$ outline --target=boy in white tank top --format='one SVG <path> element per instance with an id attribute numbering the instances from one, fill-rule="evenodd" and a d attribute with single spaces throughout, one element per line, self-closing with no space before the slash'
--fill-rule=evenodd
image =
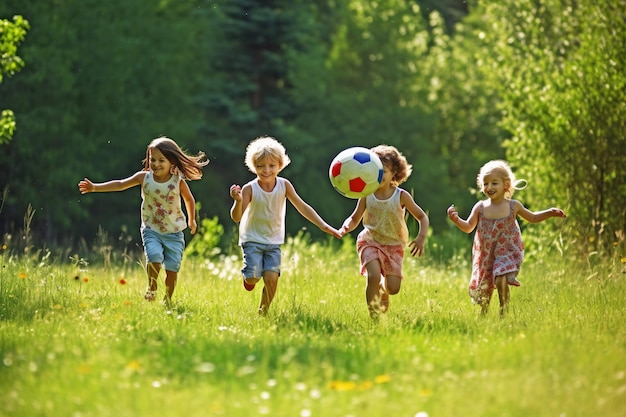
<path id="1" fill-rule="evenodd" d="M 259 280 L 263 278 L 264 286 L 258 312 L 262 315 L 266 314 L 275 295 L 280 274 L 281 256 L 280 246 L 284 243 L 285 231 L 286 200 L 289 200 L 301 215 L 327 233 L 339 238 L 339 232 L 324 221 L 311 206 L 300 197 L 290 181 L 277 175 L 291 162 L 283 145 L 273 138 L 265 136 L 254 139 L 247 147 L 245 161 L 249 170 L 257 177 L 242 187 L 235 184 L 230 187 L 230 194 L 234 201 L 230 214 L 232 219 L 239 224 L 239 244 L 242 248 L 243 258 L 242 272 L 244 289 L 252 291 Z"/>

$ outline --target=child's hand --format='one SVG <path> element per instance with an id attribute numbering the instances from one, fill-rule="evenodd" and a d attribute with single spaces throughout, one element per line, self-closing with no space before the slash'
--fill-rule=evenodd
<path id="1" fill-rule="evenodd" d="M 188 225 L 188 226 L 190 229 L 191 234 L 195 234 L 195 233 L 197 229 L 197 223 L 194 218 L 194 220 L 189 220 Z"/>
<path id="2" fill-rule="evenodd" d="M 451 221 L 455 223 L 457 222 L 455 221 L 459 218 L 458 213 L 455 208 L 453 203 L 447 210 L 447 214 Z"/>
<path id="3" fill-rule="evenodd" d="M 418 236 L 408 244 L 411 249 L 410 251 L 412 255 L 413 256 L 419 255 L 417 256 L 419 257 L 423 256 L 424 249 L 424 239 L 423 239 Z"/>
<path id="4" fill-rule="evenodd" d="M 327 225 L 326 225 L 321 229 L 325 232 L 334 236 L 335 237 L 340 239 L 343 235 L 336 229 L 331 226 Z"/>
<path id="5" fill-rule="evenodd" d="M 350 232 L 351 228 L 350 229 L 351 223 L 351 219 L 349 218 L 345 220 L 340 230 L 341 237 Z"/>
<path id="6" fill-rule="evenodd" d="M 566 218 L 566 215 L 563 210 L 562 210 L 558 208 L 551 208 L 550 211 L 552 216 L 555 217 L 559 217 Z"/>
<path id="7" fill-rule="evenodd" d="M 90 192 L 94 192 L 95 188 L 93 184 L 89 179 L 86 178 L 78 183 L 78 187 L 82 195 Z"/>
<path id="8" fill-rule="evenodd" d="M 236 201 L 241 201 L 242 199 L 241 187 L 238 185 L 231 185 L 230 190 L 230 196 Z"/>

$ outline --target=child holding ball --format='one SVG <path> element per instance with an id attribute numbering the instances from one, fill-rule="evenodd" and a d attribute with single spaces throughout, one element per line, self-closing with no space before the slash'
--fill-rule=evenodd
<path id="1" fill-rule="evenodd" d="M 197 156 L 187 155 L 172 138 L 160 137 L 150 142 L 146 151 L 146 157 L 143 161 L 144 169 L 127 178 L 100 183 L 94 183 L 86 178 L 78 183 L 78 187 L 81 193 L 122 191 L 140 184 L 142 197 L 141 214 L 141 235 L 145 253 L 148 284 L 144 297 L 147 301 L 155 301 L 158 275 L 163 264 L 166 272 L 164 304 L 169 305 L 176 286 L 185 245 L 183 231 L 188 226 L 193 235 L 197 227 L 195 216 L 195 200 L 185 180 L 199 180 L 202 176 L 202 168 L 209 163 L 204 153 L 200 152 Z M 185 204 L 187 219 L 181 208 L 181 197 Z"/>
<path id="2" fill-rule="evenodd" d="M 397 294 L 400 290 L 402 279 L 402 264 L 405 250 L 409 237 L 405 217 L 406 209 L 417 220 L 420 226 L 418 235 L 408 243 L 412 255 L 422 256 L 430 220 L 425 212 L 417 205 L 410 194 L 399 186 L 410 176 L 412 169 L 403 155 L 394 146 L 380 145 L 370 149 L 380 157 L 384 170 L 381 183 L 374 193 L 358 200 L 355 210 L 344 222 L 340 231 L 343 235 L 355 229 L 363 219 L 364 228 L 357 237 L 357 250 L 360 260 L 361 275 L 367 275 L 366 296 L 367 306 L 371 317 L 376 318 L 382 312 L 386 312 L 389 307 L 389 295 Z"/>
<path id="3" fill-rule="evenodd" d="M 284 244 L 285 230 L 286 200 L 289 200 L 301 215 L 327 233 L 339 238 L 339 232 L 327 224 L 308 203 L 301 199 L 290 181 L 277 175 L 291 162 L 283 145 L 274 138 L 265 136 L 254 139 L 248 146 L 246 150 L 245 162 L 249 170 L 257 177 L 243 186 L 235 185 L 230 186 L 230 194 L 234 201 L 230 213 L 232 220 L 239 224 L 239 244 L 242 248 L 243 258 L 242 276 L 244 289 L 251 292 L 259 280 L 263 278 L 264 286 L 258 311 L 261 316 L 266 314 L 275 295 L 281 266 L 281 252 L 280 245 Z"/>
<path id="4" fill-rule="evenodd" d="M 510 199 L 515 190 L 524 189 L 519 184 L 525 180 L 517 180 L 508 164 L 501 160 L 493 160 L 482 166 L 477 177 L 477 185 L 488 198 L 475 204 L 467 220 L 461 219 L 453 205 L 448 208 L 447 213 L 451 221 L 463 232 L 470 233 L 476 228 L 472 250 L 473 258 L 473 266 L 469 289 L 469 294 L 473 302 L 481 306 L 481 314 L 487 313 L 493 290 L 497 288 L 500 306 L 500 315 L 503 315 L 510 299 L 509 285 L 520 286 L 517 278 L 524 256 L 524 249 L 519 226 L 516 220 L 518 215 L 531 223 L 538 223 L 552 217 L 567 217 L 559 207 L 537 212 L 528 211 L 519 201 Z"/>

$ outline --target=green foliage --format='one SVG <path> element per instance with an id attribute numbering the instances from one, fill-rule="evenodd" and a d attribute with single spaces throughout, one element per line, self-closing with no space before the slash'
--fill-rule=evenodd
<path id="1" fill-rule="evenodd" d="M 4 19 L 0 19 L 0 84 L 5 74 L 11 76 L 22 69 L 24 66 L 24 61 L 17 54 L 17 49 L 19 45 L 23 41 L 30 26 L 28 21 L 19 15 L 15 15 L 11 21 Z"/>
<path id="2" fill-rule="evenodd" d="M 482 318 L 465 293 L 471 267 L 467 262 L 426 266 L 419 260 L 406 260 L 401 292 L 391 298 L 391 310 L 377 322 L 370 321 L 364 301 L 364 278 L 359 275 L 353 240 L 342 247 L 312 242 L 306 234 L 299 234 L 284 245 L 284 262 L 278 292 L 269 315 L 261 319 L 256 313 L 261 287 L 250 293 L 241 288 L 239 255 L 223 254 L 206 260 L 188 259 L 184 262 L 171 310 L 141 299 L 147 279 L 142 267 L 116 264 L 106 270 L 78 256 L 41 262 L 11 254 L 11 248 L 0 253 L 0 415 L 171 416 L 173 411 L 186 416 L 314 416 L 319 415 L 482 416 L 541 417 L 569 415 L 617 417 L 623 415 L 626 341 L 623 276 L 625 262 L 579 261 L 578 251 L 566 248 L 562 256 L 541 253 L 522 268 L 522 288 L 513 289 L 510 313 L 501 320 L 494 310 Z M 479 391 L 476 387 L 489 387 L 495 383 L 514 388 L 518 398 Z"/>
<path id="3" fill-rule="evenodd" d="M 28 22 L 21 16 L 15 15 L 12 22 L 5 19 L 0 19 L 0 83 L 2 83 L 5 74 L 11 76 L 24 67 L 24 61 L 17 54 L 17 49 L 19 45 L 23 41 L 30 26 Z M 6 144 L 11 140 L 16 128 L 16 123 L 14 114 L 12 110 L 3 109 L 0 114 L 0 145 Z"/>
<path id="4" fill-rule="evenodd" d="M 75 184 L 85 176 L 97 181 L 126 177 L 139 170 L 149 141 L 160 134 L 166 134 L 194 153 L 205 146 L 196 134 L 202 119 L 201 111 L 191 101 L 198 85 L 198 75 L 203 73 L 195 40 L 196 29 L 203 25 L 192 12 L 195 1 L 182 1 L 169 5 L 150 1 L 116 2 L 28 2 L 9 0 L 0 3 L 0 15 L 19 11 L 32 23 L 28 41 L 23 47 L 23 59 L 30 64 L 10 83 L 2 83 L 1 99 L 10 103 L 21 127 L 14 139 L 0 154 L 0 162 L 6 168 L 0 178 L 0 184 L 9 186 L 11 190 L 3 212 L 2 232 L 17 233 L 15 228 L 29 203 L 38 210 L 34 223 L 37 238 L 51 242 L 79 237 L 92 238 L 100 226 L 112 233 L 126 226 L 138 237 L 140 190 L 105 195 L 80 197 Z"/>
<path id="5" fill-rule="evenodd" d="M 452 202 L 467 215 L 477 196 L 472 193 L 477 168 L 489 159 L 506 157 L 531 187 L 519 196 L 532 210 L 559 205 L 569 213 L 567 234 L 579 243 L 584 253 L 624 246 L 624 123 L 625 117 L 623 1 L 533 1 L 475 2 L 386 0 L 374 2 L 355 0 L 327 1 L 184 0 L 173 2 L 132 1 L 30 2 L 7 0 L 0 3 L 0 16 L 22 15 L 32 26 L 19 54 L 28 64 L 12 82 L 0 84 L 0 104 L 10 103 L 1 126 L 7 133 L 20 125 L 0 155 L 0 186 L 9 193 L 4 197 L 0 233 L 17 235 L 29 203 L 36 211 L 31 229 L 33 236 L 50 244 L 60 241 L 91 241 L 100 231 L 138 238 L 140 190 L 102 195 L 79 196 L 75 184 L 86 175 L 95 181 L 126 177 L 140 168 L 148 141 L 164 133 L 192 152 L 204 150 L 211 160 L 203 179 L 190 184 L 195 194 L 212 196 L 199 217 L 218 218 L 221 224 L 230 224 L 228 186 L 252 179 L 243 162 L 246 144 L 257 135 L 272 134 L 285 144 L 293 162 L 284 172 L 302 196 L 332 225 L 340 225 L 355 203 L 338 195 L 329 184 L 326 171 L 333 156 L 348 146 L 386 143 L 398 146 L 415 168 L 405 187 L 428 213 L 435 237 L 449 232 L 445 210 Z M 305 231 L 314 241 L 327 237 L 291 209 L 287 209 L 287 235 Z"/>
<path id="6" fill-rule="evenodd" d="M 437 12 L 430 15 L 432 43 L 424 62 L 427 80 L 421 87 L 435 123 L 431 139 L 434 144 L 432 154 L 438 154 L 437 164 L 431 162 L 427 169 L 432 177 L 432 182 L 438 184 L 438 188 L 446 191 L 436 193 L 431 198 L 436 215 L 434 221 L 436 231 L 445 233 L 447 225 L 443 224 L 446 209 L 453 203 L 466 217 L 476 201 L 476 176 L 481 165 L 491 159 L 502 159 L 505 153 L 501 146 L 508 133 L 498 126 L 502 113 L 498 108 L 500 101 L 497 86 L 491 82 L 487 63 L 483 56 L 484 52 L 475 35 L 484 25 L 481 15 L 471 15 L 458 24 L 453 37 L 446 34 L 443 20 Z"/>
<path id="7" fill-rule="evenodd" d="M 191 257 L 209 258 L 219 254 L 220 250 L 219 244 L 224 233 L 224 228 L 219 222 L 217 215 L 212 218 L 205 218 L 201 221 L 197 231 L 185 249 L 185 255 Z"/>
<path id="8" fill-rule="evenodd" d="M 485 12 L 490 18 L 491 29 L 483 33 L 486 45 L 492 45 L 490 62 L 495 84 L 499 86 L 506 114 L 502 124 L 514 135 L 506 144 L 508 158 L 514 164 L 519 177 L 528 179 L 530 187 L 523 197 L 532 207 L 562 206 L 569 215 L 570 233 L 581 245 L 582 251 L 609 250 L 623 242 L 626 225 L 626 156 L 622 150 L 626 147 L 626 79 L 624 71 L 626 56 L 623 40 L 626 36 L 626 24 L 623 1 L 544 1 L 539 3 L 530 1 L 509 1 L 488 5 Z"/>

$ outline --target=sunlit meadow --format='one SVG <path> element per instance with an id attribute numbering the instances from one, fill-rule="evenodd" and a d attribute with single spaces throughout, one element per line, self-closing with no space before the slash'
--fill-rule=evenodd
<path id="1" fill-rule="evenodd" d="M 495 298 L 488 315 L 483 317 L 469 299 L 466 289 L 470 268 L 468 251 L 449 253 L 431 242 L 423 259 L 405 259 L 405 280 L 400 294 L 391 297 L 391 310 L 377 321 L 370 320 L 365 304 L 364 279 L 358 275 L 358 262 L 350 239 L 314 245 L 301 235 L 284 246 L 284 266 L 277 296 L 267 318 L 256 315 L 262 285 L 249 293 L 241 287 L 239 254 L 218 255 L 209 260 L 185 258 L 171 309 L 142 299 L 146 283 L 140 256 L 127 256 L 123 262 L 49 255 L 18 256 L 5 246 L 0 257 L 0 416 L 124 417 L 129 416 L 250 416 L 337 417 L 380 416 L 435 417 L 445 416 L 606 417 L 626 416 L 626 265 L 623 257 L 612 260 L 578 259 L 566 253 L 546 256 L 539 250 L 529 253 L 520 276 L 522 287 L 513 289 L 509 313 L 501 320 Z"/>

